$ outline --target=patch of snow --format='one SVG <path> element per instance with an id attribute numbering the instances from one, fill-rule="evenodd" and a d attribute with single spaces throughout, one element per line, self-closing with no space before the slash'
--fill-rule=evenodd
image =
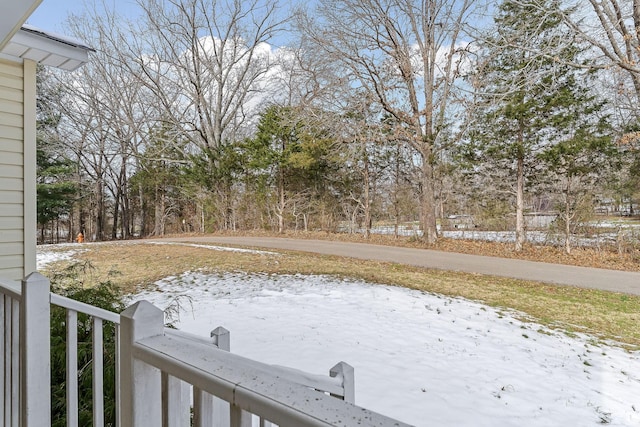
<path id="1" fill-rule="evenodd" d="M 508 243 L 515 242 L 515 231 L 491 231 L 477 230 L 472 228 L 452 230 L 442 230 L 438 227 L 441 236 L 452 239 L 458 239 L 477 240 L 493 242 Z M 587 236 L 571 235 L 572 246 L 589 247 L 597 247 L 603 245 L 610 245 L 615 244 L 618 238 L 618 234 L 611 232 L 603 232 Z M 530 230 L 526 232 L 526 238 L 528 242 L 543 245 L 562 246 L 564 243 L 564 235 L 547 231 Z M 422 231 L 416 227 L 408 226 L 400 226 L 398 229 L 398 235 L 407 237 L 418 236 L 422 236 Z M 393 235 L 395 231 L 393 226 L 379 226 L 371 229 L 371 233 L 376 234 L 389 235 Z M 632 239 L 636 237 L 627 233 L 626 237 Z M 356 230 L 362 234 L 363 230 Z"/>
<path id="2" fill-rule="evenodd" d="M 605 221 L 598 221 L 589 223 L 592 227 L 607 228 L 633 229 L 640 229 L 640 222 L 632 222 L 620 220 L 621 221 L 611 220 L 607 220 Z"/>
<path id="3" fill-rule="evenodd" d="M 418 426 L 442 425 L 453 426 L 583 426 L 607 424 L 613 426 L 639 426 L 640 419 L 640 352 L 629 353 L 615 346 L 593 344 L 589 336 L 572 337 L 536 324 L 520 321 L 520 314 L 493 308 L 463 299 L 446 297 L 408 289 L 341 280 L 326 276 L 231 274 L 214 275 L 192 272 L 156 282 L 157 289 L 139 294 L 135 299 L 146 299 L 162 308 L 179 298 L 187 309 L 176 324 L 181 330 L 204 336 L 219 325 L 231 330 L 231 350 L 235 353 L 271 364 L 283 365 L 325 375 L 335 363 L 342 360 L 354 366 L 356 375 L 356 404 Z"/>
<path id="4" fill-rule="evenodd" d="M 146 241 L 142 242 L 132 241 L 124 242 L 94 242 L 89 244 L 81 245 L 74 243 L 53 244 L 45 245 L 38 245 L 36 256 L 37 269 L 41 270 L 51 263 L 73 259 L 72 258 L 78 253 L 89 249 L 84 245 L 117 244 L 126 244 L 124 245 L 144 243 L 146 244 L 169 245 L 176 245 L 203 248 L 220 251 L 226 251 L 244 253 L 278 255 L 278 253 L 265 251 L 226 247 L 209 245 L 174 242 L 152 242 Z"/>
<path id="5" fill-rule="evenodd" d="M 69 243 L 64 244 L 38 245 L 36 252 L 36 266 L 37 270 L 41 270 L 51 263 L 62 261 L 70 260 L 79 252 L 83 251 L 77 244 Z"/>

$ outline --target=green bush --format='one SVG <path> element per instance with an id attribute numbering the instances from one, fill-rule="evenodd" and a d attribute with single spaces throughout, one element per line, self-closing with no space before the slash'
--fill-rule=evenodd
<path id="1" fill-rule="evenodd" d="M 119 313 L 125 308 L 123 296 L 118 288 L 110 282 L 89 286 L 80 280 L 83 274 L 79 274 L 89 266 L 76 264 L 67 269 L 63 273 L 54 275 L 52 279 L 52 291 L 60 295 L 107 310 Z M 52 305 L 51 314 L 51 370 L 52 426 L 66 426 L 66 310 Z M 93 361 L 92 346 L 93 328 L 92 319 L 87 315 L 78 313 L 78 367 L 79 425 L 88 426 L 93 425 L 92 414 L 92 369 Z M 103 322 L 104 391 L 104 418 L 106 426 L 115 426 L 115 399 L 115 326 L 110 322 Z"/>

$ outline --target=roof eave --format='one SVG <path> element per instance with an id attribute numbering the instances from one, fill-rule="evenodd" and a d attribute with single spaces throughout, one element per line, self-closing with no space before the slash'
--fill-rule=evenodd
<path id="1" fill-rule="evenodd" d="M 92 49 L 80 43 L 76 40 L 55 35 L 52 35 L 32 27 L 20 29 L 0 52 L 3 56 L 8 57 L 31 60 L 41 64 L 58 68 L 69 71 L 73 71 L 89 61 L 89 53 Z"/>
<path id="2" fill-rule="evenodd" d="M 12 38 L 19 30 L 23 24 L 40 4 L 43 0 L 30 0 L 28 1 L 23 0 L 19 1 L 14 1 L 3 5 L 2 13 L 0 16 L 0 52 L 9 43 Z"/>

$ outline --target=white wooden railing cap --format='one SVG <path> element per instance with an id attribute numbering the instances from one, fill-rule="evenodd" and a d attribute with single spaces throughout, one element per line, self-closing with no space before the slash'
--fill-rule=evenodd
<path id="1" fill-rule="evenodd" d="M 32 272 L 27 276 L 23 279 L 23 283 L 30 283 L 28 284 L 36 283 L 40 284 L 41 283 L 46 283 L 47 288 L 48 287 L 50 282 L 49 281 L 46 277 L 41 274 L 37 272 Z"/>
<path id="2" fill-rule="evenodd" d="M 136 340 L 164 334 L 164 312 L 146 300 L 141 300 L 130 306 L 121 313 L 121 324 L 125 327 L 132 327 L 132 339 Z"/>

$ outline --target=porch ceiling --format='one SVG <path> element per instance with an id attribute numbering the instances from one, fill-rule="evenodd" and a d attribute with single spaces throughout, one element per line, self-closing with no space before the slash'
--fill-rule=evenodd
<path id="1" fill-rule="evenodd" d="M 2 13 L 0 13 L 0 50 L 2 50 L 9 42 L 13 36 L 42 1 L 43 0 L 2 0 Z"/>

